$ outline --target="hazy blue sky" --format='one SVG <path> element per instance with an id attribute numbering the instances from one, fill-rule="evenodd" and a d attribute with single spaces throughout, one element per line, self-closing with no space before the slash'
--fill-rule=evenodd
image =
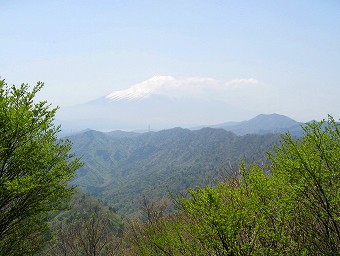
<path id="1" fill-rule="evenodd" d="M 55 104 L 66 106 L 85 102 L 106 95 L 115 90 L 123 90 L 157 75 L 171 76 L 179 80 L 190 78 L 209 78 L 225 83 L 237 79 L 254 79 L 261 85 L 257 91 L 253 88 L 240 90 L 233 100 L 263 113 L 278 113 L 288 115 L 300 121 L 324 118 L 328 112 L 339 118 L 340 102 L 340 0 L 260 1 L 159 1 L 49 0 L 0 0 L 0 76 L 10 83 L 18 84 L 25 82 L 32 84 L 39 80 L 45 82 L 45 87 L 40 96 Z"/>

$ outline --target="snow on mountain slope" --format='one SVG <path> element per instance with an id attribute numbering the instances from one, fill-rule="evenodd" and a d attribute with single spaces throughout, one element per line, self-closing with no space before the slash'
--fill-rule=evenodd
<path id="1" fill-rule="evenodd" d="M 151 95 L 161 91 L 163 89 L 168 85 L 173 85 L 176 81 L 173 77 L 169 76 L 156 76 L 154 77 L 141 83 L 135 85 L 127 89 L 123 90 L 115 91 L 106 96 L 106 99 L 113 100 L 117 100 L 126 99 L 128 100 L 145 98 L 150 96 Z"/>

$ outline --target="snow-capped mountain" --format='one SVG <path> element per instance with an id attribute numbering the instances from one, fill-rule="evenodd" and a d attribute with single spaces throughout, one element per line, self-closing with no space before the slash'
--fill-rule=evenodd
<path id="1" fill-rule="evenodd" d="M 106 130 L 121 129 L 129 130 L 142 129 L 160 129 L 169 128 L 177 126 L 188 127 L 204 124 L 211 124 L 224 122 L 226 120 L 235 120 L 253 115 L 253 112 L 230 105 L 226 99 L 232 97 L 232 90 L 237 90 L 239 87 L 246 86 L 252 87 L 259 82 L 254 78 L 233 80 L 225 83 L 209 78 L 190 78 L 179 80 L 169 76 L 155 76 L 150 79 L 122 90 L 116 90 L 105 96 L 87 103 L 61 109 L 56 117 L 62 122 L 63 129 L 80 129 L 89 128 Z"/>
<path id="2" fill-rule="evenodd" d="M 170 76 L 155 76 L 150 79 L 124 90 L 114 91 L 105 97 L 106 99 L 113 100 L 133 100 L 147 98 L 153 95 L 169 95 L 165 92 L 167 88 L 175 89 L 174 88 L 177 80 Z"/>

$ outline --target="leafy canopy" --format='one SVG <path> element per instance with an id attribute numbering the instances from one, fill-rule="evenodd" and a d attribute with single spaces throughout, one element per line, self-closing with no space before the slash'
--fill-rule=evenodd
<path id="1" fill-rule="evenodd" d="M 49 212 L 63 208 L 66 201 L 72 193 L 72 188 L 68 187 L 67 182 L 73 177 L 75 170 L 81 166 L 79 160 L 70 155 L 71 143 L 57 138 L 60 127 L 56 127 L 53 122 L 57 108 L 53 108 L 45 101 L 35 103 L 34 99 L 36 94 L 44 85 L 39 81 L 30 92 L 28 84 L 23 84 L 19 87 L 6 85 L 5 80 L 0 80 L 0 212 L 0 255 L 29 254 L 38 249 L 45 237 L 43 235 L 46 228 L 46 221 Z"/>
<path id="2" fill-rule="evenodd" d="M 144 224 L 136 223 L 130 224 L 131 241 L 140 255 L 339 255 L 340 246 L 340 125 L 330 116 L 327 121 L 309 123 L 304 128 L 304 136 L 300 138 L 294 138 L 289 134 L 284 134 L 280 145 L 274 148 L 274 152 L 269 154 L 270 163 L 268 167 L 255 165 L 251 166 L 241 165 L 240 173 L 215 187 L 210 187 L 191 189 L 188 197 L 178 197 L 177 202 L 179 208 L 177 213 L 156 218 Z"/>

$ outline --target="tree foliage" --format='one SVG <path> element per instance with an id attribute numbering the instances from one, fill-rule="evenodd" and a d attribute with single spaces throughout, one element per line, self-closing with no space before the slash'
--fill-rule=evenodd
<path id="1" fill-rule="evenodd" d="M 40 81 L 30 92 L 29 87 L 26 83 L 18 87 L 14 86 L 7 86 L 4 80 L 0 80 L 0 213 L 0 255 L 20 255 L 31 254 L 40 249 L 45 239 L 46 224 L 49 212 L 64 207 L 66 201 L 72 192 L 72 188 L 68 187 L 67 183 L 73 176 L 75 170 L 81 166 L 80 162 L 69 153 L 72 144 L 68 141 L 63 141 L 56 138 L 61 127 L 56 127 L 53 122 L 57 108 L 52 109 L 46 101 L 35 103 L 35 95 L 44 86 Z"/>
<path id="2" fill-rule="evenodd" d="M 340 125 L 330 116 L 327 121 L 309 123 L 304 128 L 304 136 L 297 139 L 292 138 L 290 134 L 283 134 L 281 145 L 275 147 L 274 152 L 269 154 L 270 166 L 266 167 L 240 165 L 240 173 L 215 187 L 198 188 L 189 190 L 189 197 L 179 197 L 176 201 L 179 209 L 175 214 L 165 215 L 153 214 L 156 218 L 143 224 L 135 221 L 130 227 L 130 240 L 135 246 L 136 253 L 143 255 L 339 255 L 340 247 L 340 165 Z M 147 207 L 148 211 L 154 212 L 153 207 Z"/>
<path id="3" fill-rule="evenodd" d="M 294 229 L 296 232 L 292 234 L 294 240 L 306 246 L 306 250 L 319 252 L 319 254 L 326 254 L 330 255 L 340 251 L 340 126 L 330 115 L 327 122 L 323 121 L 319 123 L 311 123 L 304 127 L 305 136 L 297 140 L 293 140 L 289 134 L 284 135 L 281 147 L 275 149 L 275 153 L 270 155 L 272 166 L 276 179 L 287 184 L 285 192 L 285 202 L 295 206 L 291 210 L 291 219 L 294 224 Z"/>
<path id="4" fill-rule="evenodd" d="M 55 216 L 51 222 L 52 229 L 55 239 L 49 243 L 45 250 L 43 255 L 51 255 L 78 256 L 107 255 L 121 255 L 121 246 L 122 240 L 121 236 L 123 227 L 123 223 L 116 213 L 112 211 L 99 200 L 78 191 L 76 191 L 71 200 L 72 208 L 69 210 L 60 212 Z"/>

